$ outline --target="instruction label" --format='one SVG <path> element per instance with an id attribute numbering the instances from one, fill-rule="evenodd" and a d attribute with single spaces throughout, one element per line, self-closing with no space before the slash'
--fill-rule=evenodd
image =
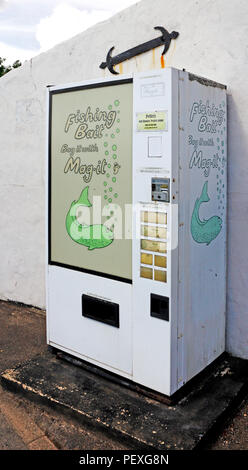
<path id="1" fill-rule="evenodd" d="M 155 111 L 153 112 L 149 112 L 137 113 L 137 130 L 140 131 L 166 131 L 167 129 L 167 112 L 165 111 Z"/>

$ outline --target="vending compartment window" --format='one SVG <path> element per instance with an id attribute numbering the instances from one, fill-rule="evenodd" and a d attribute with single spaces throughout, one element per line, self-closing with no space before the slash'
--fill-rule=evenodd
<path id="1" fill-rule="evenodd" d="M 155 294 L 151 294 L 150 299 L 150 313 L 151 317 L 154 317 L 162 320 L 169 321 L 169 298 Z"/>
<path id="2" fill-rule="evenodd" d="M 141 252 L 141 256 L 140 260 L 141 264 L 143 264 L 152 265 L 153 263 L 153 256 L 152 254 L 142 253 Z"/>
<path id="3" fill-rule="evenodd" d="M 167 223 L 167 213 L 159 212 L 145 211 L 141 211 L 141 217 L 140 215 L 141 221 L 141 222 L 150 223 L 161 224 L 166 225 Z"/>
<path id="4" fill-rule="evenodd" d="M 153 223 L 157 223 L 157 213 L 155 212 L 145 211 L 141 211 L 141 222 L 145 222 L 146 223 L 148 222 Z"/>
<path id="5" fill-rule="evenodd" d="M 83 294 L 82 297 L 82 316 L 103 323 L 119 328 L 119 304 L 118 304 L 97 298 Z"/>
<path id="6" fill-rule="evenodd" d="M 163 268 L 167 268 L 167 258 L 168 257 L 164 256 L 155 255 L 155 266 Z"/>
<path id="7" fill-rule="evenodd" d="M 149 225 L 142 225 L 141 228 L 141 236 L 143 236 L 155 238 L 159 238 L 166 239 L 167 235 L 167 233 L 166 228 L 162 227 L 153 226 Z"/>
<path id="8" fill-rule="evenodd" d="M 154 273 L 154 280 L 167 283 L 167 271 L 161 270 L 156 270 L 155 268 Z"/>
<path id="9" fill-rule="evenodd" d="M 149 268 L 142 266 L 140 268 L 140 277 L 148 279 L 153 279 L 153 269 L 151 268 Z"/>
<path id="10" fill-rule="evenodd" d="M 159 212 L 157 214 L 157 223 L 160 224 L 167 224 L 167 213 L 163 213 Z"/>
<path id="11" fill-rule="evenodd" d="M 162 242 L 144 239 L 141 239 L 141 248 L 142 250 L 155 252 L 166 253 L 167 251 L 167 246 L 166 242 Z"/>

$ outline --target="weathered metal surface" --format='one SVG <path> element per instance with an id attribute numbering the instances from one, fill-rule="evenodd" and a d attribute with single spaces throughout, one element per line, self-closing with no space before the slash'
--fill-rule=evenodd
<path id="1" fill-rule="evenodd" d="M 223 84 L 221 84 L 212 80 L 207 79 L 191 73 L 189 73 L 188 76 L 190 81 L 196 81 L 203 85 L 207 86 L 216 87 L 222 89 L 227 89 L 227 86 Z"/>

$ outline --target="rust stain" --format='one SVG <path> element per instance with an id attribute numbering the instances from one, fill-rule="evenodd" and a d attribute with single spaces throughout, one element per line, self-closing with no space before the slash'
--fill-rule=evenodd
<path id="1" fill-rule="evenodd" d="M 119 65 L 119 73 L 122 74 L 123 74 L 123 65 L 121 62 Z"/>
<path id="2" fill-rule="evenodd" d="M 164 56 L 162 54 L 161 56 L 161 67 L 162 69 L 165 68 Z"/>

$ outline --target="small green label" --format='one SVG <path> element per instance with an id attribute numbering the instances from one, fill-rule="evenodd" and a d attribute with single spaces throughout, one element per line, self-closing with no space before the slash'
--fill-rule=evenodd
<path id="1" fill-rule="evenodd" d="M 153 111 L 155 112 L 151 112 L 137 113 L 137 130 L 140 131 L 166 131 L 167 129 L 167 112 L 165 111 Z"/>

